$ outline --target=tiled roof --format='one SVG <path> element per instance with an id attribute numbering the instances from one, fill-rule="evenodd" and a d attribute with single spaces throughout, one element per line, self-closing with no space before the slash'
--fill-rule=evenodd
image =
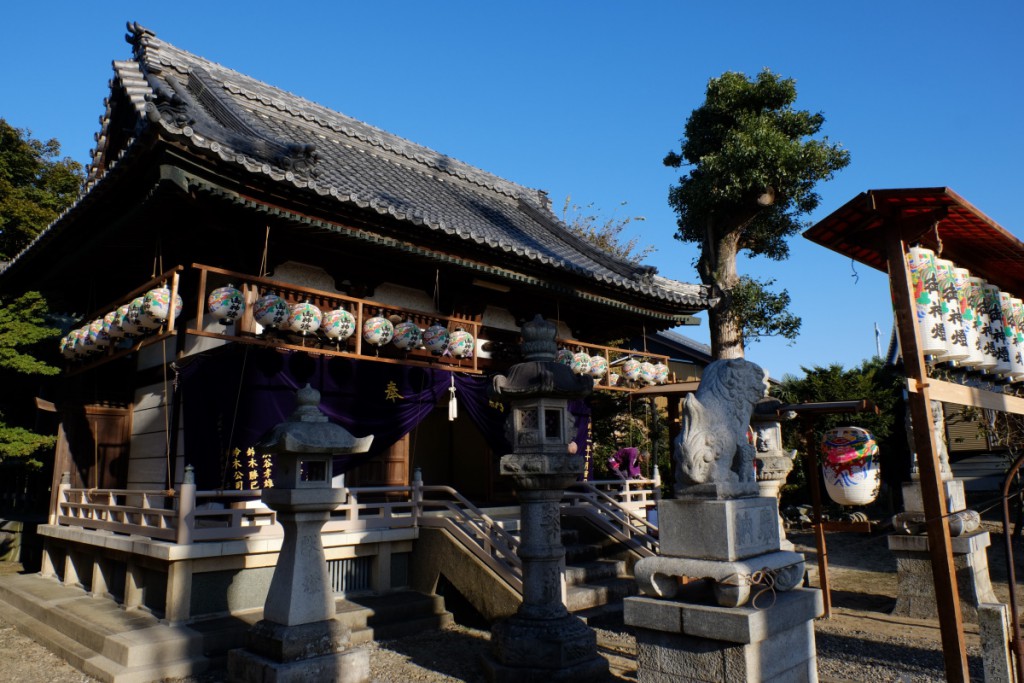
<path id="1" fill-rule="evenodd" d="M 134 59 L 115 62 L 115 91 L 121 103 L 137 117 L 136 138 L 147 128 L 156 128 L 162 138 L 176 141 L 206 156 L 216 155 L 223 163 L 290 187 L 293 192 L 309 192 L 336 200 L 351 210 L 375 211 L 408 226 L 407 239 L 417 242 L 416 231 L 438 232 L 500 253 L 502 263 L 531 263 L 641 295 L 692 312 L 706 306 L 702 287 L 658 277 L 653 268 L 633 265 L 608 254 L 569 232 L 551 210 L 546 194 L 501 178 L 261 82 L 163 42 L 145 28 L 130 25 Z M 131 139 L 113 143 L 108 130 L 111 115 L 109 107 L 89 171 L 90 183 L 99 180 L 131 144 Z"/>

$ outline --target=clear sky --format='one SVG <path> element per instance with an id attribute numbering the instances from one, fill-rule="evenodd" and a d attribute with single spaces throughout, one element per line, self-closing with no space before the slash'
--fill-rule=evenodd
<path id="1" fill-rule="evenodd" d="M 137 21 L 170 43 L 513 181 L 548 191 L 557 208 L 569 194 L 575 203 L 593 205 L 608 215 L 646 217 L 633 234 L 659 250 L 647 260 L 664 276 L 695 283 L 696 247 L 673 240 L 676 219 L 665 198 L 679 171 L 662 166 L 664 154 L 677 146 L 688 114 L 703 101 L 707 80 L 729 70 L 753 75 L 765 67 L 797 81 L 798 107 L 825 113 L 824 133 L 851 150 L 852 164 L 819 190 L 823 200 L 813 222 L 867 189 L 948 186 L 1015 235 L 1024 238 L 1024 203 L 1012 187 L 1022 180 L 1024 87 L 1024 2 L 997 0 L 973 5 L 947 1 L 781 2 L 446 1 L 303 2 L 92 2 L 35 0 L 7 4 L 0 33 L 0 116 L 40 138 L 58 137 L 68 155 L 87 162 L 115 59 L 129 58 L 124 22 Z M 886 277 L 796 236 L 788 262 L 740 259 L 740 272 L 774 280 L 789 291 L 804 327 L 796 343 L 768 339 L 748 346 L 746 355 L 778 377 L 814 365 L 854 365 L 875 354 L 877 323 L 884 353 L 893 321 Z M 707 343 L 707 323 L 677 331 Z"/>

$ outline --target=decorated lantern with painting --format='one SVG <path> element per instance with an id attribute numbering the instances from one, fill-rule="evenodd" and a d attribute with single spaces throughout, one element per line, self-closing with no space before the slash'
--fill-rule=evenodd
<path id="1" fill-rule="evenodd" d="M 591 366 L 591 357 L 586 353 L 581 351 L 574 354 L 572 363 L 569 365 L 575 374 L 590 374 Z"/>
<path id="2" fill-rule="evenodd" d="M 473 335 L 460 328 L 452 332 L 449 338 L 447 353 L 456 358 L 464 358 L 471 357 L 475 346 L 475 341 Z"/>
<path id="3" fill-rule="evenodd" d="M 607 374 L 608 368 L 608 363 L 606 357 L 602 355 L 595 355 L 590 357 L 590 375 L 596 379 L 601 379 Z"/>
<path id="4" fill-rule="evenodd" d="M 658 363 L 654 364 L 654 375 L 655 383 L 660 384 L 664 384 L 668 381 L 670 370 L 667 364 L 659 361 Z"/>
<path id="5" fill-rule="evenodd" d="M 443 352 L 448 345 L 449 335 L 447 328 L 443 325 L 436 323 L 423 331 L 422 338 L 422 342 L 425 348 L 432 353 L 439 354 Z"/>
<path id="6" fill-rule="evenodd" d="M 822 445 L 823 458 L 822 465 L 826 490 L 833 501 L 841 505 L 865 505 L 874 501 L 878 494 L 880 487 L 879 453 L 877 444 L 872 434 L 866 430 L 858 427 L 846 426 L 835 428 L 826 432 Z"/>
<path id="7" fill-rule="evenodd" d="M 97 349 L 101 349 L 109 346 L 111 342 L 109 335 L 104 328 L 104 323 L 103 319 L 96 319 L 89 324 L 88 329 L 88 335 L 90 340 Z"/>
<path id="8" fill-rule="evenodd" d="M 641 362 L 633 358 L 628 358 L 622 365 L 622 374 L 627 379 L 631 381 L 636 381 L 639 379 L 641 370 Z"/>
<path id="9" fill-rule="evenodd" d="M 245 302 L 243 293 L 231 284 L 212 290 L 207 300 L 207 311 L 220 322 L 226 325 L 232 324 L 245 311 Z"/>
<path id="10" fill-rule="evenodd" d="M 565 365 L 571 368 L 575 359 L 575 354 L 569 349 L 562 348 L 558 350 L 555 357 L 555 361 Z"/>
<path id="11" fill-rule="evenodd" d="M 80 357 L 96 351 L 94 341 L 90 339 L 88 325 L 75 330 L 72 334 L 74 335 L 74 347 L 75 355 Z"/>
<path id="12" fill-rule="evenodd" d="M 291 306 L 289 315 L 287 319 L 288 328 L 292 331 L 304 336 L 309 334 L 313 334 L 319 330 L 323 319 L 323 315 L 320 309 L 308 301 L 295 304 Z"/>
<path id="13" fill-rule="evenodd" d="M 165 286 L 149 290 L 144 296 L 140 312 L 140 319 L 147 325 L 158 327 L 166 322 L 170 313 L 171 289 Z M 183 307 L 183 301 L 180 295 L 175 295 L 174 315 L 176 319 L 181 314 Z"/>
<path id="14" fill-rule="evenodd" d="M 151 331 L 157 329 L 158 325 L 142 319 L 142 310 L 144 299 L 140 296 L 132 300 L 128 305 L 127 313 L 122 322 L 122 327 L 128 336 L 139 336 Z"/>
<path id="15" fill-rule="evenodd" d="M 256 322 L 265 328 L 278 328 L 283 326 L 288 319 L 290 312 L 290 308 L 286 300 L 278 294 L 271 292 L 260 297 L 253 305 L 253 316 Z"/>
<path id="16" fill-rule="evenodd" d="M 335 341 L 340 341 L 347 340 L 354 332 L 356 328 L 356 322 L 355 317 L 346 309 L 340 308 L 330 311 L 325 314 L 321 325 L 321 329 L 325 336 Z"/>
<path id="17" fill-rule="evenodd" d="M 422 332 L 418 325 L 410 319 L 395 325 L 392 344 L 401 350 L 408 351 L 416 347 L 420 344 L 422 336 Z"/>
<path id="18" fill-rule="evenodd" d="M 947 338 L 943 311 L 949 307 L 944 301 L 941 294 L 934 252 L 920 247 L 911 247 L 906 256 L 912 285 L 917 324 L 921 341 L 921 352 L 929 355 L 940 356 L 947 353 Z"/>
<path id="19" fill-rule="evenodd" d="M 72 332 L 69 333 L 60 339 L 60 353 L 64 358 L 69 359 L 74 358 L 75 354 L 75 339 Z"/>
<path id="20" fill-rule="evenodd" d="M 640 363 L 640 367 L 638 377 L 640 381 L 649 385 L 655 384 L 656 380 L 656 370 L 654 365 L 648 361 L 644 361 Z"/>
<path id="21" fill-rule="evenodd" d="M 364 341 L 369 344 L 380 347 L 390 342 L 394 335 L 394 325 L 382 314 L 364 320 L 362 328 L 362 333 Z"/>

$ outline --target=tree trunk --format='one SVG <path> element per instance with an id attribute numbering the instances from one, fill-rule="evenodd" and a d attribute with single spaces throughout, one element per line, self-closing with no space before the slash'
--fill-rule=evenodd
<path id="1" fill-rule="evenodd" d="M 699 269 L 704 284 L 709 285 L 711 290 L 708 312 L 712 357 L 717 359 L 744 358 L 744 344 L 742 327 L 736 313 L 733 309 L 731 291 L 739 279 L 736 268 L 736 260 L 738 252 L 739 231 L 731 231 L 723 235 L 716 235 L 714 229 L 709 225 Z"/>

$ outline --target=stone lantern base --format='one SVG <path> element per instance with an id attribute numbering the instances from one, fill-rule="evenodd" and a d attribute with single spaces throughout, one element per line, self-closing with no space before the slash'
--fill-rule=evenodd
<path id="1" fill-rule="evenodd" d="M 228 674 L 231 681 L 261 683 L 309 683 L 313 681 L 335 683 L 365 683 L 370 680 L 369 653 L 364 649 L 347 650 L 351 629 L 334 619 L 292 626 L 287 626 L 264 620 L 254 625 L 246 635 L 246 647 L 229 651 Z"/>
<path id="2" fill-rule="evenodd" d="M 493 683 L 546 683 L 579 682 L 601 680 L 608 674 L 608 661 L 596 653 L 596 633 L 575 616 L 569 615 L 554 619 L 531 619 L 516 615 L 494 625 L 491 638 L 493 654 L 483 654 L 482 663 L 487 679 Z"/>

